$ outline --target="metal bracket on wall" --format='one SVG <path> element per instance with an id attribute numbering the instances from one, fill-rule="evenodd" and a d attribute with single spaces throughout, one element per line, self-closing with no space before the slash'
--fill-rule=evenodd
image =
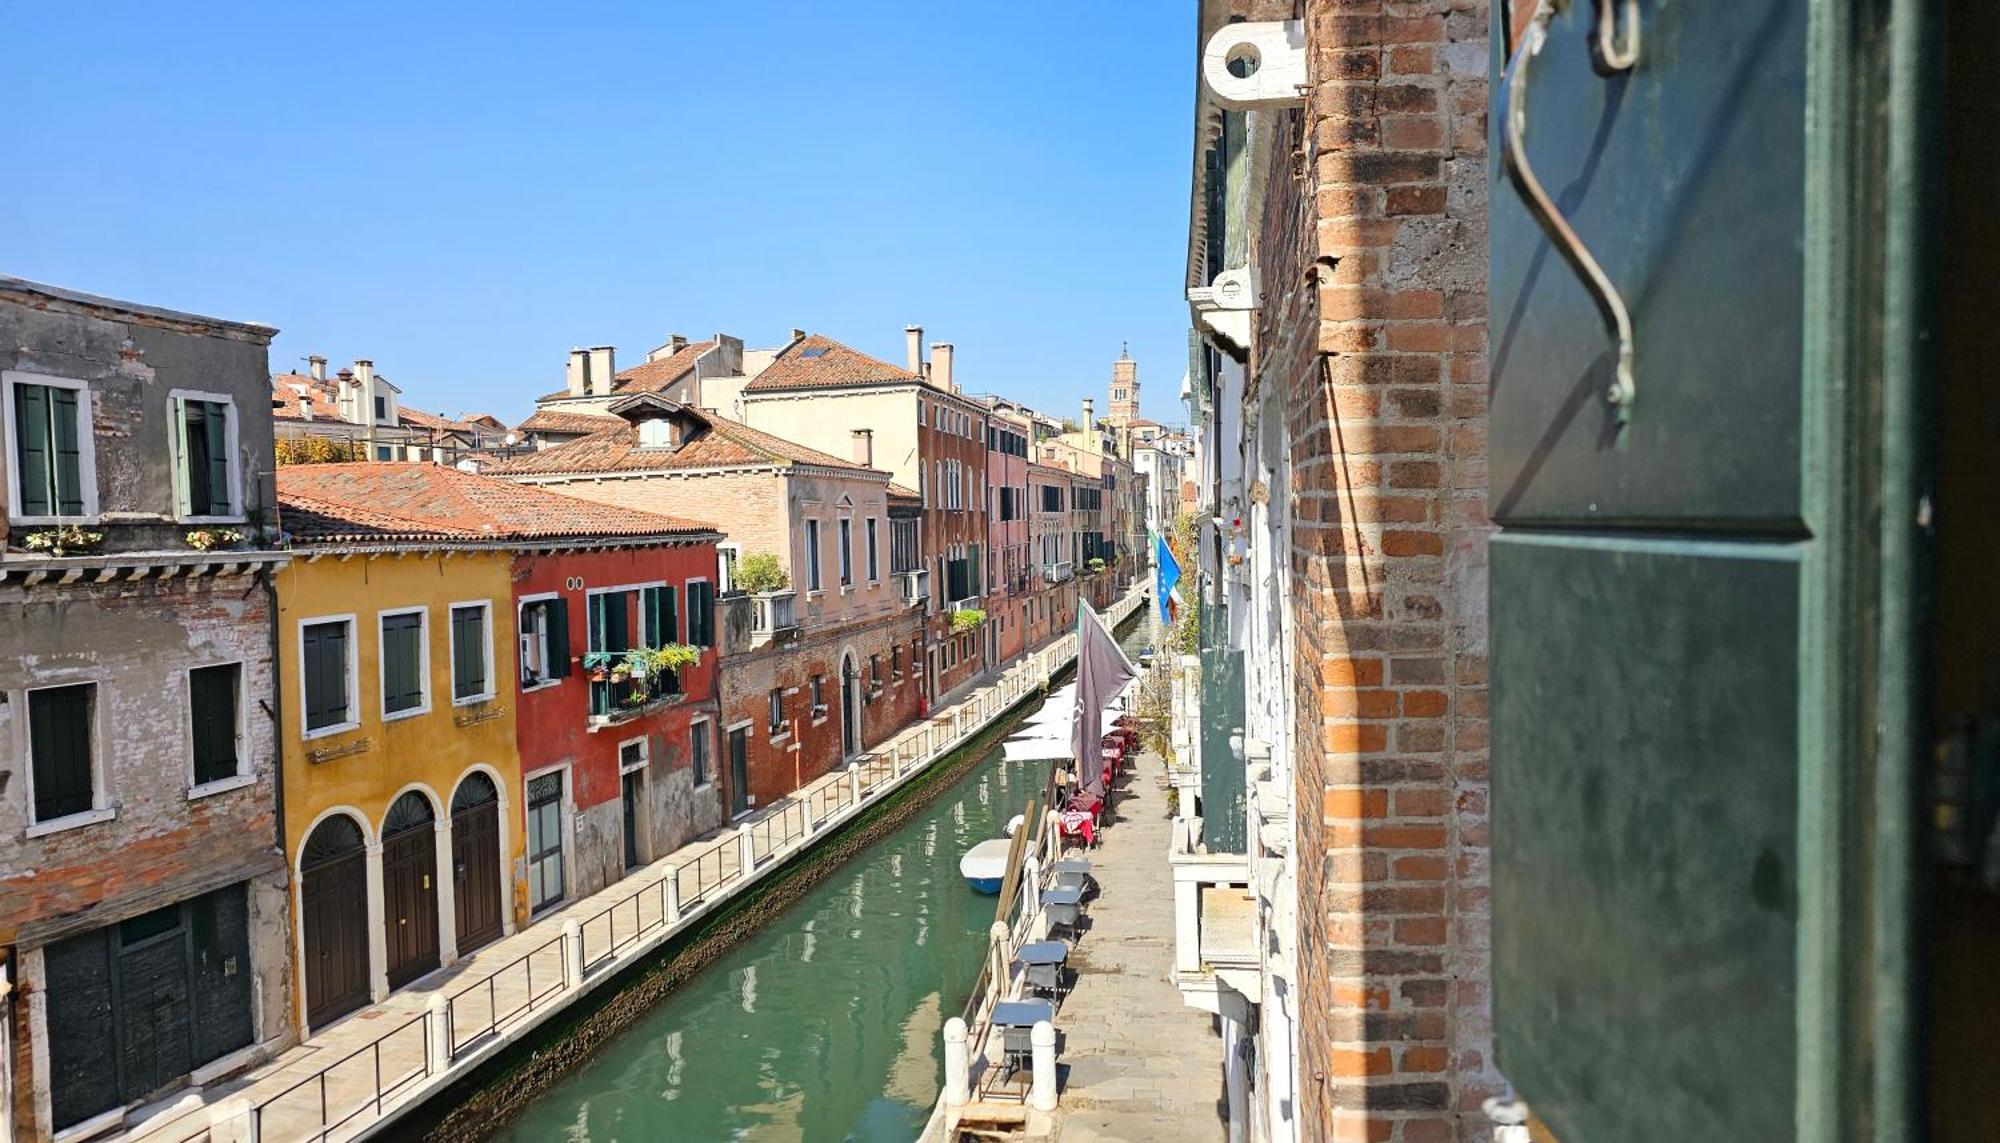
<path id="1" fill-rule="evenodd" d="M 1504 166 L 1517 191 L 1542 228 L 1586 286 L 1617 343 L 1617 362 L 1613 381 L 1604 398 L 1615 407 L 1619 428 L 1627 426 L 1636 394 L 1632 321 L 1622 296 L 1542 186 L 1528 162 L 1525 148 L 1527 64 L 1544 46 L 1552 19 L 1569 0 L 1537 0 L 1536 8 L 1509 64 L 1505 80 L 1508 90 L 1503 139 Z M 1617 0 L 1597 0 L 1596 65 L 1605 74 L 1628 70 L 1637 63 L 1640 40 L 1637 0 L 1623 0 L 1625 29 L 1622 43 L 1618 35 Z"/>

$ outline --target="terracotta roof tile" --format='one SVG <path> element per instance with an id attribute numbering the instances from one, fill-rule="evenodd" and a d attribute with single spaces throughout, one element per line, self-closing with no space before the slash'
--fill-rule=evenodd
<path id="1" fill-rule="evenodd" d="M 553 409 L 539 409 L 516 427 L 518 431 L 587 434 L 621 426 L 626 423 L 620 418 L 600 413 L 567 412 Z"/>
<path id="2" fill-rule="evenodd" d="M 514 458 L 487 471 L 509 475 L 553 475 L 577 473 L 763 466 L 800 464 L 865 472 L 874 470 L 711 413 L 688 411 L 709 426 L 694 436 L 677 450 L 638 447 L 638 428 L 618 417 L 619 424 L 559 445 Z"/>
<path id="3" fill-rule="evenodd" d="M 686 374 L 693 368 L 697 358 L 716 344 L 712 339 L 688 344 L 670 355 L 617 372 L 613 381 L 613 393 L 646 392 L 660 392 Z M 542 395 L 537 401 L 555 400 L 572 396 L 566 389 Z"/>
<path id="4" fill-rule="evenodd" d="M 745 387 L 745 392 L 757 392 L 920 382 L 921 378 L 907 370 L 869 356 L 823 335 L 811 334 L 787 347 L 769 366 Z"/>
<path id="5" fill-rule="evenodd" d="M 276 479 L 283 524 L 296 543 L 523 540 L 607 537 L 659 537 L 692 538 L 717 532 L 713 525 L 603 504 L 438 465 L 418 463 L 351 463 L 282 466 Z"/>

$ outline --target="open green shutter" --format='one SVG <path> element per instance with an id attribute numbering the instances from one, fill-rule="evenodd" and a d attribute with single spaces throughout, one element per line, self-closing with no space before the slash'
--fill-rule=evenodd
<path id="1" fill-rule="evenodd" d="M 233 514 L 235 509 L 230 496 L 229 474 L 230 458 L 227 445 L 227 428 L 228 406 L 220 403 L 205 403 L 205 413 L 202 424 L 206 446 L 209 513 L 221 515 Z"/>
<path id="2" fill-rule="evenodd" d="M 610 592 L 597 597 L 603 608 L 603 618 L 602 649 L 609 651 L 624 651 L 631 647 L 631 631 L 628 607 L 628 592 Z"/>
<path id="3" fill-rule="evenodd" d="M 566 678 L 570 672 L 570 652 L 569 624 L 566 599 L 556 598 L 546 602 L 547 643 L 549 663 L 545 666 L 549 678 Z"/>
<path id="4" fill-rule="evenodd" d="M 670 586 L 663 588 L 665 612 L 664 643 L 676 643 L 681 641 L 678 592 L 676 588 Z"/>
<path id="5" fill-rule="evenodd" d="M 14 389 L 14 408 L 16 420 L 17 472 L 21 512 L 26 516 L 47 516 L 55 514 L 53 503 L 49 389 L 40 385 L 15 384 Z"/>
<path id="6" fill-rule="evenodd" d="M 59 514 L 67 516 L 83 515 L 85 508 L 82 494 L 80 448 L 78 425 L 78 392 L 72 389 L 51 388 L 51 419 L 56 501 Z"/>

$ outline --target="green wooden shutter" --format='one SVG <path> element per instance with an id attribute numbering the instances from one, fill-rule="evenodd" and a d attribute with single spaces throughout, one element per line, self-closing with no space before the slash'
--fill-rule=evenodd
<path id="1" fill-rule="evenodd" d="M 233 664 L 192 670 L 189 677 L 194 776 L 197 783 L 211 782 L 236 776 L 239 766 L 237 751 L 237 700 L 241 668 Z"/>
<path id="2" fill-rule="evenodd" d="M 30 693 L 30 723 L 35 791 L 35 820 L 46 821 L 91 810 L 93 803 L 93 776 L 90 712 L 94 689 L 93 683 L 36 690 Z"/>
<path id="3" fill-rule="evenodd" d="M 40 385 L 16 384 L 14 388 L 14 409 L 16 421 L 17 475 L 21 511 L 24 516 L 49 516 L 55 514 L 54 501 L 49 389 Z"/>
<path id="4" fill-rule="evenodd" d="M 50 388 L 50 396 L 55 498 L 59 514 L 67 516 L 83 515 L 85 509 L 81 479 L 80 444 L 78 426 L 78 391 L 64 388 Z"/>
<path id="5" fill-rule="evenodd" d="M 679 612 L 679 593 L 675 587 L 670 586 L 663 588 L 664 600 L 664 643 L 675 643 L 681 641 L 681 622 Z"/>
<path id="6" fill-rule="evenodd" d="M 485 607 L 471 607 L 454 610 L 452 614 L 454 674 L 454 698 L 464 699 L 485 693 L 487 688 L 484 639 L 485 629 Z"/>
<path id="7" fill-rule="evenodd" d="M 206 432 L 211 509 L 217 514 L 232 514 L 237 510 L 231 499 L 229 476 L 231 459 L 228 448 L 227 437 L 229 407 L 221 403 L 209 403 L 204 427 Z"/>
<path id="8" fill-rule="evenodd" d="M 569 676 L 571 652 L 566 598 L 556 598 L 546 602 L 547 644 L 549 661 L 546 667 L 548 678 L 563 678 Z"/>
<path id="9" fill-rule="evenodd" d="M 309 625 L 302 634 L 303 670 L 306 689 L 306 729 L 313 730 L 346 722 L 350 719 L 347 677 L 347 651 L 348 625 L 344 622 Z"/>
<path id="10" fill-rule="evenodd" d="M 605 623 L 606 616 L 605 612 L 607 595 L 598 594 L 587 596 L 588 649 L 593 652 L 607 650 Z"/>
<path id="11" fill-rule="evenodd" d="M 422 706 L 424 677 L 427 666 L 423 661 L 421 632 L 422 616 L 414 613 L 385 616 L 382 621 L 383 691 L 383 708 L 386 713 L 397 713 Z"/>

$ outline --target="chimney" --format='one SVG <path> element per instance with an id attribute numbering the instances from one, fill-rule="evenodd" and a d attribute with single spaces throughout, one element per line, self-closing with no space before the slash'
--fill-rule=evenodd
<path id="1" fill-rule="evenodd" d="M 587 374 L 590 395 L 604 396 L 611 394 L 615 375 L 615 349 L 610 346 L 599 346 L 590 348 Z"/>
<path id="2" fill-rule="evenodd" d="M 313 380 L 323 382 L 327 379 L 326 370 L 327 360 L 326 356 L 314 354 L 309 357 L 309 374 Z"/>
<path id="3" fill-rule="evenodd" d="M 670 353 L 677 353 L 687 346 L 688 340 L 684 334 L 674 333 L 669 336 L 668 348 Z"/>
<path id="4" fill-rule="evenodd" d="M 356 383 L 363 389 L 364 393 L 372 391 L 374 376 L 372 361 L 365 359 L 355 359 L 353 371 Z"/>
<path id="5" fill-rule="evenodd" d="M 793 327 L 790 331 L 790 343 L 795 344 L 805 339 L 807 335 L 807 331 L 801 328 Z"/>
<path id="6" fill-rule="evenodd" d="M 852 429 L 852 457 L 855 463 L 872 468 L 872 429 Z"/>
<path id="7" fill-rule="evenodd" d="M 922 348 L 923 328 L 917 325 L 909 325 L 905 327 L 907 368 L 910 372 L 919 375 L 923 375 L 923 352 Z"/>
<path id="8" fill-rule="evenodd" d="M 569 353 L 566 369 L 566 391 L 570 396 L 577 397 L 588 395 L 589 391 L 588 379 L 588 356 L 585 350 L 574 347 Z"/>
<path id="9" fill-rule="evenodd" d="M 314 419 L 311 398 L 301 395 L 298 400 L 299 413 L 302 420 L 310 422 Z"/>
<path id="10" fill-rule="evenodd" d="M 337 373 L 335 414 L 338 419 L 351 423 L 364 423 L 360 418 L 353 370 L 344 368 Z"/>
<path id="11" fill-rule="evenodd" d="M 950 343 L 933 343 L 931 347 L 932 361 L 931 379 L 933 383 L 941 390 L 954 393 L 958 391 L 953 379 L 953 356 L 954 346 Z"/>
<path id="12" fill-rule="evenodd" d="M 1094 404 L 1091 398 L 1084 398 L 1082 402 L 1082 412 L 1081 431 L 1086 434 L 1092 431 L 1094 426 Z"/>

